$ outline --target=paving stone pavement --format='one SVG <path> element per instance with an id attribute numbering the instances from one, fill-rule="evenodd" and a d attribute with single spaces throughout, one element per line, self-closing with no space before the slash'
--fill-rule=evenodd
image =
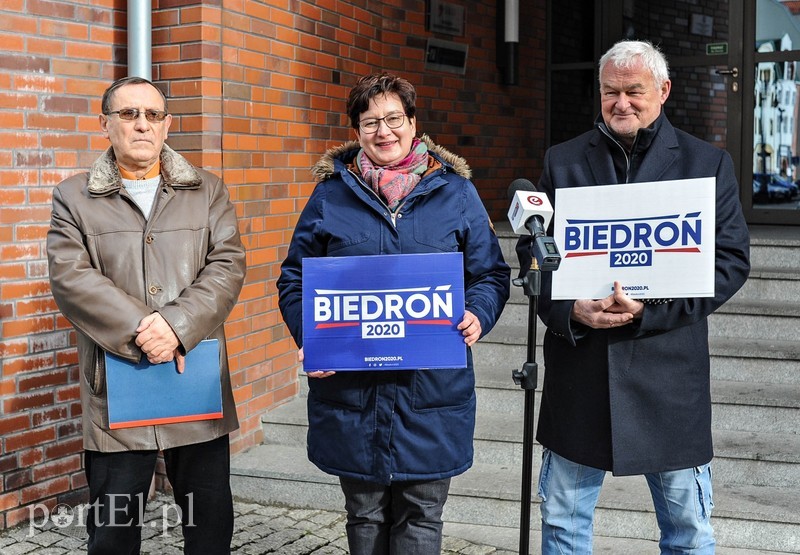
<path id="1" fill-rule="evenodd" d="M 348 555 L 344 524 L 345 515 L 339 512 L 269 506 L 235 501 L 235 526 L 231 553 L 246 555 L 276 554 L 283 555 Z M 5 555 L 69 555 L 86 553 L 86 529 L 80 518 L 82 508 L 57 507 L 47 516 L 43 511 L 35 512 L 32 522 L 10 529 L 0 531 L 0 554 Z M 143 530 L 142 555 L 182 555 L 183 540 L 180 528 L 176 526 L 176 515 L 172 499 L 168 494 L 159 493 L 154 500 L 148 501 Z M 510 552 L 452 537 L 444 537 L 442 555 L 513 555 Z"/>

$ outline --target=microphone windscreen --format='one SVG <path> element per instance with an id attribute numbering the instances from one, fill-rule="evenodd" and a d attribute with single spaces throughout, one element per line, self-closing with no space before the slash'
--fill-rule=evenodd
<path id="1" fill-rule="evenodd" d="M 508 199 L 511 200 L 513 199 L 517 191 L 536 191 L 535 185 L 530 181 L 523 178 L 519 178 L 512 181 L 508 189 Z"/>

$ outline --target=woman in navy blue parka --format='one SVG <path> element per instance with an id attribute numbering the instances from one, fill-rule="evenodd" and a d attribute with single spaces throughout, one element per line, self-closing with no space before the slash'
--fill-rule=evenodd
<path id="1" fill-rule="evenodd" d="M 302 354 L 302 258 L 309 257 L 448 252 L 463 252 L 466 310 L 458 327 L 468 347 L 493 328 L 509 295 L 509 269 L 504 260 L 490 220 L 470 178 L 471 172 L 463 159 L 434 144 L 427 136 L 416 137 L 415 90 L 408 81 L 385 72 L 364 76 L 350 92 L 346 109 L 357 139 L 328 151 L 313 168 L 317 185 L 299 219 L 278 282 L 281 313 Z M 337 372 L 310 372 L 308 456 L 321 470 L 340 477 L 348 514 L 347 531 L 351 554 L 439 554 L 441 542 L 441 516 L 451 477 L 466 471 L 472 464 L 476 398 L 472 357 L 468 349 L 466 369 Z"/>

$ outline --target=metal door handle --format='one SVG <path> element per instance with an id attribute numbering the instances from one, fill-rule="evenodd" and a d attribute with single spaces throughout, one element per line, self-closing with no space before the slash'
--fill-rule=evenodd
<path id="1" fill-rule="evenodd" d="M 733 77 L 733 78 L 737 78 L 739 74 L 739 69 L 736 67 L 734 67 L 730 69 L 716 69 L 716 74 L 719 75 L 729 75 Z"/>

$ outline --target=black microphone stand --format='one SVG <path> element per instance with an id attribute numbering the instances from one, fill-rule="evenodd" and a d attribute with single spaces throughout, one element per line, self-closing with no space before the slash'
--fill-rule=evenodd
<path id="1" fill-rule="evenodd" d="M 536 346 L 538 303 L 541 287 L 541 269 L 556 270 L 561 260 L 554 243 L 545 241 L 545 233 L 541 222 L 533 216 L 525 225 L 531 235 L 531 265 L 523 277 L 514 279 L 513 284 L 522 288 L 529 301 L 527 329 L 527 359 L 521 370 L 512 370 L 512 379 L 525 391 L 524 404 L 523 450 L 521 496 L 520 530 L 519 551 L 520 555 L 528 555 L 530 543 L 530 515 L 532 496 L 532 461 L 534 437 L 534 412 L 535 392 L 538 382 L 538 365 L 536 361 Z M 542 269 L 538 262 L 543 260 Z"/>

